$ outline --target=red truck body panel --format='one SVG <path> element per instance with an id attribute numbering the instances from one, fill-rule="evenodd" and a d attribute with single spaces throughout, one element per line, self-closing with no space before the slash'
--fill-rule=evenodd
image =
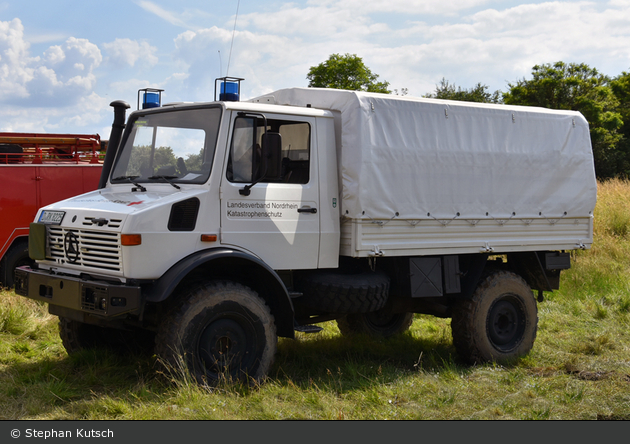
<path id="1" fill-rule="evenodd" d="M 18 237 L 28 237 L 29 225 L 34 219 L 39 208 L 64 199 L 96 189 L 100 180 L 105 143 L 101 143 L 100 136 L 96 135 L 14 133 L 0 133 L 0 259 L 2 259 Z"/>

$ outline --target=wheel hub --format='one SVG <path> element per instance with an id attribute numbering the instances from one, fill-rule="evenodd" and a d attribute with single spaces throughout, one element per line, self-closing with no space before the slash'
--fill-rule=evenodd
<path id="1" fill-rule="evenodd" d="M 220 319 L 212 322 L 206 327 L 200 337 L 198 349 L 200 359 L 208 369 L 217 372 L 237 370 L 241 367 L 242 362 L 247 353 L 247 331 L 240 323 L 232 319 Z"/>
<path id="2" fill-rule="evenodd" d="M 494 346 L 502 351 L 506 351 L 515 347 L 521 340 L 524 330 L 523 322 L 524 318 L 522 311 L 515 301 L 508 297 L 498 300 L 492 307 L 489 313 L 487 322 L 487 326 L 489 337 Z"/>

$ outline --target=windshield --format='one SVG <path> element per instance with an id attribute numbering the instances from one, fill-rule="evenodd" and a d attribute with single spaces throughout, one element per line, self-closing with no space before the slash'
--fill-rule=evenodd
<path id="1" fill-rule="evenodd" d="M 159 182 L 204 183 L 209 177 L 213 161 L 222 108 L 214 108 L 179 110 L 139 115 L 131 123 L 132 127 L 117 157 L 111 178 L 111 183 L 138 182 Z"/>

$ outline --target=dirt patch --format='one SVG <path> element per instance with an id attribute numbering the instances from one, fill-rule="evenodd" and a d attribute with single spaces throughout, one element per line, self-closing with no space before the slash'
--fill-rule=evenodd
<path id="1" fill-rule="evenodd" d="M 614 371 L 604 371 L 606 370 L 596 371 L 582 370 L 578 368 L 572 364 L 565 364 L 564 369 L 567 374 L 577 377 L 579 379 L 587 381 L 596 381 L 608 379 L 615 377 L 619 377 L 618 373 Z M 630 375 L 624 375 L 620 377 L 622 377 L 625 381 L 630 382 Z"/>
<path id="2" fill-rule="evenodd" d="M 529 373 L 535 376 L 545 377 L 549 377 L 556 376 L 561 373 L 563 371 L 555 367 L 535 367 L 537 368 L 532 368 L 528 370 Z"/>
<path id="3" fill-rule="evenodd" d="M 610 378 L 615 376 L 615 372 L 609 371 L 582 371 L 574 375 L 578 378 L 582 380 L 593 381 L 597 381 Z"/>

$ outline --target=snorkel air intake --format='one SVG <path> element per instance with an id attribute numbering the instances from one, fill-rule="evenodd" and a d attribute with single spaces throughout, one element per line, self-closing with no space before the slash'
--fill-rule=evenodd
<path id="1" fill-rule="evenodd" d="M 112 124 L 112 128 L 104 161 L 98 188 L 101 189 L 105 187 L 115 159 L 125 127 L 126 115 L 126 110 L 131 107 L 127 102 L 120 100 L 111 103 L 110 106 L 114 107 L 114 120 Z"/>

